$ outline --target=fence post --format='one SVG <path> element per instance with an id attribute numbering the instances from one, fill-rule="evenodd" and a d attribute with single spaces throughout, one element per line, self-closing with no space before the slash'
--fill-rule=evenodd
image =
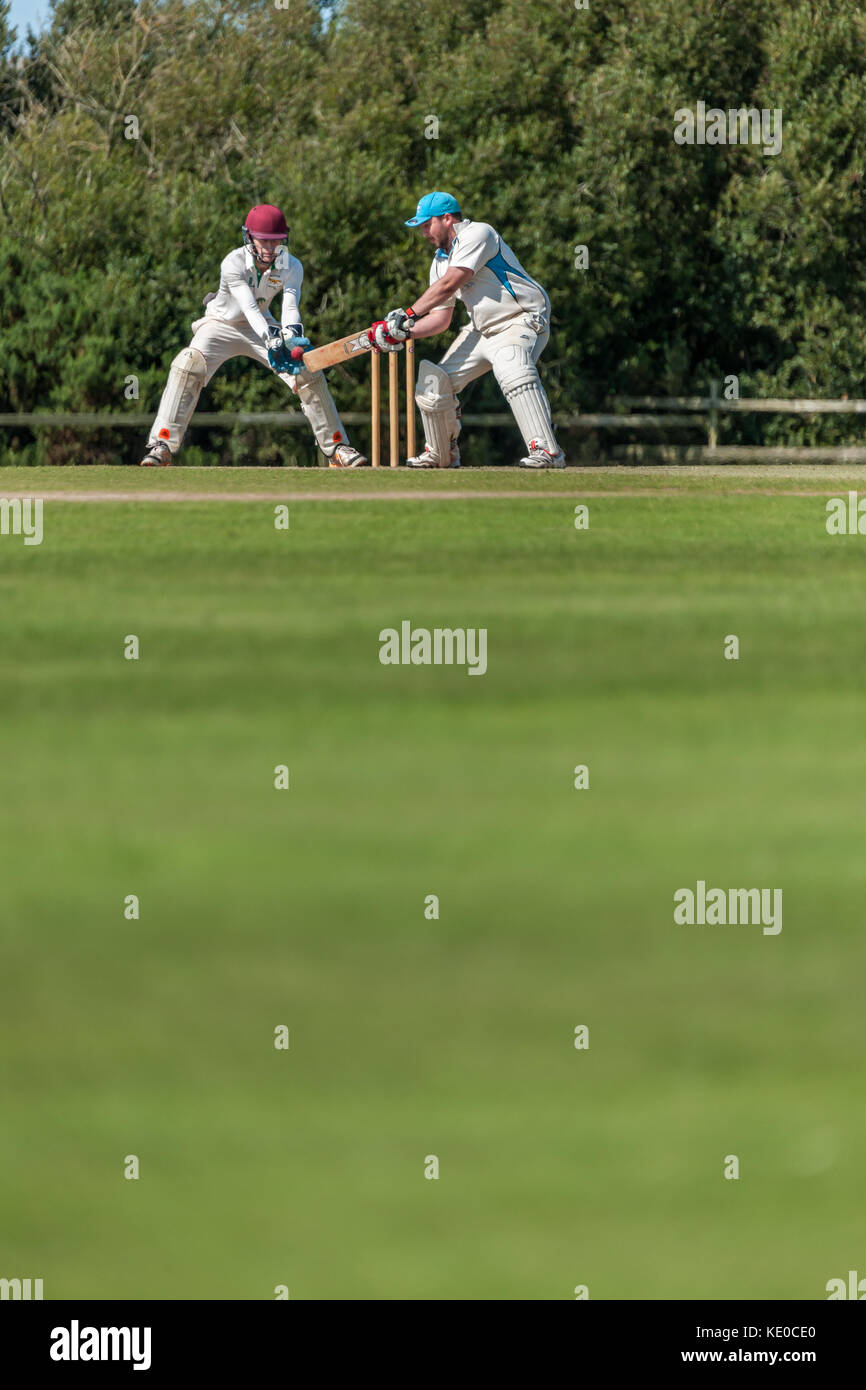
<path id="1" fill-rule="evenodd" d="M 712 449 L 716 449 L 718 442 L 718 432 L 719 412 L 712 404 L 709 413 L 708 445 Z M 711 400 L 715 401 L 719 399 L 719 382 L 713 379 L 710 383 L 710 390 Z"/>

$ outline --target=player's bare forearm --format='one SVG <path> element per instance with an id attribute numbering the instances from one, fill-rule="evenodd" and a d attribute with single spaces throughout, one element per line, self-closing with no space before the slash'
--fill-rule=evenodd
<path id="1" fill-rule="evenodd" d="M 432 285 L 410 306 L 419 316 L 446 305 L 455 293 L 459 289 L 470 279 L 473 272 L 469 270 L 455 267 L 447 271 L 436 283 Z"/>
<path id="2" fill-rule="evenodd" d="M 453 314 L 453 306 L 449 306 L 431 310 L 416 324 L 412 326 L 411 337 L 416 340 L 431 337 L 446 331 L 450 324 Z"/>

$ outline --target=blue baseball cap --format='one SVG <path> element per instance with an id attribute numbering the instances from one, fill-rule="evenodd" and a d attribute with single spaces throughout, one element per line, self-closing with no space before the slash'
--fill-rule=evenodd
<path id="1" fill-rule="evenodd" d="M 418 203 L 415 216 L 405 222 L 405 226 L 417 226 L 427 221 L 434 216 L 441 216 L 447 213 L 460 215 L 460 206 L 457 200 L 452 195 L 439 191 L 433 191 L 423 196 Z"/>

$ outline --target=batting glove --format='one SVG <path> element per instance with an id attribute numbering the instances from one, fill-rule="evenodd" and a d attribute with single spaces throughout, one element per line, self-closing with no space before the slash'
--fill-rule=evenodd
<path id="1" fill-rule="evenodd" d="M 367 335 L 371 348 L 375 352 L 396 352 L 402 348 L 402 342 L 396 340 L 388 333 L 385 321 L 381 320 L 374 323 L 368 331 Z"/>
<path id="2" fill-rule="evenodd" d="M 395 309 L 387 314 L 385 320 L 385 326 L 388 334 L 392 340 L 404 341 L 411 337 L 411 329 L 418 316 L 410 310 Z"/>

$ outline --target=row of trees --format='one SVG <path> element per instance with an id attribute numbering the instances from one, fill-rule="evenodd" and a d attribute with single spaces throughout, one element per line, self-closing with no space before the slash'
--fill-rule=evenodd
<path id="1" fill-rule="evenodd" d="M 251 204 L 268 200 L 285 208 L 306 274 L 304 317 L 309 337 L 326 342 L 417 294 L 426 281 L 429 249 L 404 223 L 420 193 L 436 186 L 457 193 L 468 215 L 495 224 L 552 297 L 554 330 L 545 358 L 545 382 L 556 412 L 598 409 L 613 394 L 679 394 L 736 372 L 743 395 L 866 395 L 866 220 L 866 18 L 857 0 L 590 0 L 462 0 L 459 6 L 398 0 L 291 0 L 54 0 L 49 28 L 18 51 L 0 1 L 0 410 L 154 410 L 170 360 L 182 345 Z M 782 110 L 783 150 L 773 157 L 756 145 L 676 144 L 674 112 L 701 102 L 710 107 Z M 218 374 L 202 403 L 212 410 L 280 408 L 285 388 L 249 363 L 235 363 Z M 764 438 L 829 442 L 852 436 L 850 422 L 768 420 Z M 77 442 L 47 433 L 37 445 L 21 435 L 22 460 L 79 458 Z M 314 458 L 306 434 L 263 442 L 257 461 Z M 364 373 L 348 368 L 331 383 L 342 408 L 365 408 Z M 472 387 L 472 409 L 501 409 L 494 381 Z M 228 442 L 200 436 L 199 460 L 230 456 Z M 139 401 L 123 396 L 128 376 L 139 378 Z"/>

